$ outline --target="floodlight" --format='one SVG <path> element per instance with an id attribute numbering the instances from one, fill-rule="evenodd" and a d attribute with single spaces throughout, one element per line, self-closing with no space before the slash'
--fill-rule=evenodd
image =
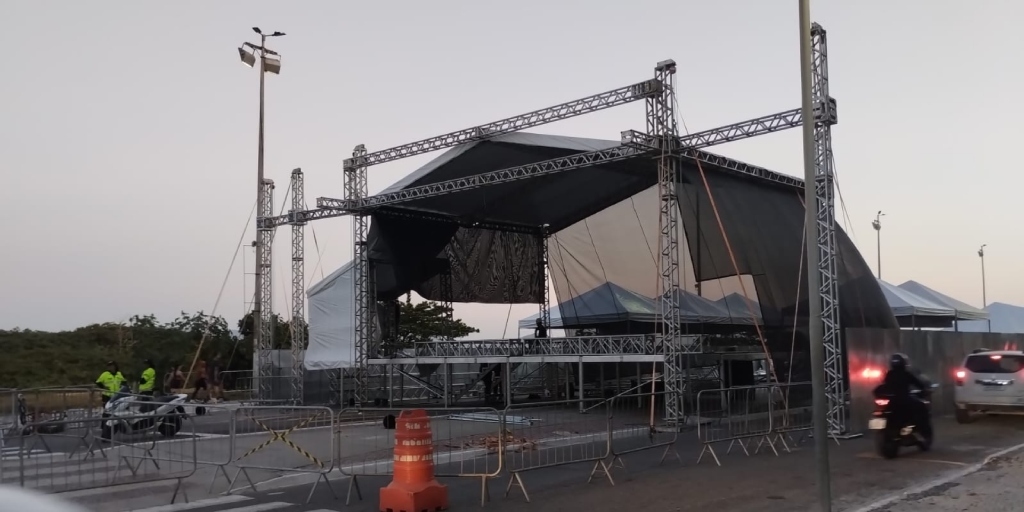
<path id="1" fill-rule="evenodd" d="M 245 65 L 249 67 L 253 67 L 255 62 L 255 56 L 244 48 L 239 46 L 238 50 L 241 60 Z"/>
<path id="2" fill-rule="evenodd" d="M 287 35 L 285 33 L 278 31 L 273 32 L 275 33 L 270 34 L 269 38 L 270 37 L 275 37 Z"/>
<path id="3" fill-rule="evenodd" d="M 280 74 L 281 66 L 281 59 L 269 56 L 263 56 L 264 70 L 269 73 L 276 74 Z"/>
<path id="4" fill-rule="evenodd" d="M 259 27 L 252 27 L 252 30 L 256 33 L 262 35 L 262 32 Z"/>

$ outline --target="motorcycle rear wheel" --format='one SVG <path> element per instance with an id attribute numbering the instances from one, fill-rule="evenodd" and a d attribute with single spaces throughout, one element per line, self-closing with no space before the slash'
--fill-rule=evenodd
<path id="1" fill-rule="evenodd" d="M 877 432 L 875 441 L 877 450 L 880 456 L 885 459 L 892 459 L 898 457 L 899 447 L 899 443 L 888 435 L 884 429 Z"/>

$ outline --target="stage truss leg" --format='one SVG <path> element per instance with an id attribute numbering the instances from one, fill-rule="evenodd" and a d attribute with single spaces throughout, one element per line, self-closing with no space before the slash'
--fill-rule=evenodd
<path id="1" fill-rule="evenodd" d="M 445 318 L 447 322 L 443 333 L 446 340 L 453 340 L 454 315 L 453 308 L 453 299 L 452 276 L 450 268 L 444 270 L 440 277 L 440 290 L 442 301 L 442 306 L 446 309 Z"/>
<path id="2" fill-rule="evenodd" d="M 659 144 L 658 167 L 658 182 L 660 201 L 660 221 L 659 262 L 661 277 L 661 293 L 659 310 L 663 349 L 665 356 L 663 375 L 665 391 L 677 399 L 666 400 L 666 418 L 670 421 L 682 420 L 683 413 L 679 397 L 684 385 L 682 362 L 683 347 L 680 326 L 681 317 L 678 303 L 680 290 L 679 275 L 679 243 L 678 238 L 679 210 L 677 190 L 679 160 L 675 146 L 678 136 L 678 127 L 674 110 L 674 79 L 677 65 L 671 59 L 656 64 L 655 79 L 660 85 L 660 91 L 646 100 L 647 130 Z"/>
<path id="3" fill-rule="evenodd" d="M 355 309 L 355 353 L 354 370 L 355 399 L 358 404 L 365 404 L 368 397 L 368 361 L 373 333 L 375 303 L 372 298 L 375 287 L 372 282 L 367 247 L 367 239 L 369 219 L 366 214 L 358 213 L 353 216 L 353 278 Z M 351 167 L 345 167 L 345 198 L 356 203 L 361 203 L 367 196 L 367 169 L 365 161 L 366 147 L 361 144 L 354 148 Z"/>
<path id="4" fill-rule="evenodd" d="M 304 253 L 304 221 L 299 220 L 298 213 L 304 209 L 304 179 L 301 169 L 294 169 L 291 176 L 292 206 L 291 213 L 293 217 L 292 229 L 292 311 L 290 328 L 291 340 L 292 367 L 291 398 L 293 404 L 302 405 L 304 397 L 304 353 L 307 346 L 307 332 L 305 317 Z"/>
<path id="5" fill-rule="evenodd" d="M 261 258 L 258 262 L 257 285 L 261 291 L 258 312 L 254 312 L 255 341 L 257 352 L 257 360 L 256 387 L 259 400 L 266 401 L 272 398 L 273 383 L 271 377 L 273 373 L 272 357 L 273 341 L 272 258 L 272 244 L 274 236 L 274 228 L 263 223 L 262 219 L 273 216 L 273 199 L 274 181 L 265 178 L 261 191 L 262 195 L 262 209 L 258 214 L 258 244 L 262 245 Z"/>
<path id="6" fill-rule="evenodd" d="M 538 242 L 540 244 L 539 251 L 539 281 L 540 291 L 539 316 L 545 329 L 548 331 L 548 336 L 551 336 L 550 302 L 548 276 L 548 235 L 547 226 L 543 226 Z"/>
<path id="7" fill-rule="evenodd" d="M 818 24 L 814 22 L 812 30 L 813 99 L 815 106 L 815 158 L 816 176 L 815 185 L 818 202 L 817 220 L 818 230 L 819 271 L 821 278 L 820 296 L 822 303 L 823 340 L 825 356 L 826 390 L 829 406 L 828 420 L 830 432 L 834 435 L 846 433 L 846 394 L 841 335 L 836 250 L 836 239 L 834 197 L 834 166 L 831 136 L 831 126 L 837 123 L 835 100 L 829 96 L 826 31 Z"/>

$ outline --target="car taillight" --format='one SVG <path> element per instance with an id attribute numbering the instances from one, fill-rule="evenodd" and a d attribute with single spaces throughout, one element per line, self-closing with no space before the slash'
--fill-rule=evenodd
<path id="1" fill-rule="evenodd" d="M 875 402 L 877 406 L 883 407 L 887 405 L 888 405 L 890 400 L 886 399 L 875 399 Z"/>
<path id="2" fill-rule="evenodd" d="M 966 377 L 966 372 L 963 370 L 960 370 L 956 371 L 955 376 L 956 377 L 955 382 L 957 386 L 963 386 L 964 382 L 964 380 Z"/>

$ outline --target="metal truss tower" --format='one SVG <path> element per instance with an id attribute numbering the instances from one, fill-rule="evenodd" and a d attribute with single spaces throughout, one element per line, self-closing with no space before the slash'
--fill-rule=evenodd
<path id="1" fill-rule="evenodd" d="M 817 221 L 819 268 L 821 280 L 820 297 L 822 308 L 823 340 L 825 357 L 826 389 L 829 411 L 827 416 L 831 434 L 845 434 L 847 430 L 846 392 L 840 318 L 837 264 L 836 259 L 836 235 L 834 202 L 835 190 L 834 162 L 831 135 L 831 126 L 837 123 L 836 102 L 829 94 L 826 32 L 818 23 L 813 23 L 811 31 L 812 39 L 812 88 L 815 122 L 815 188 L 818 202 Z"/>
<path id="2" fill-rule="evenodd" d="M 659 317 L 662 337 L 661 342 L 665 357 L 663 374 L 665 391 L 677 397 L 684 388 L 684 376 L 682 358 L 681 316 L 678 302 L 680 298 L 678 229 L 679 223 L 679 207 L 677 190 L 679 162 L 676 144 L 678 140 L 678 126 L 674 110 L 675 97 L 674 82 L 676 63 L 671 59 L 656 64 L 655 79 L 660 85 L 660 91 L 646 100 L 647 132 L 653 139 L 658 152 L 658 188 L 660 200 L 659 233 L 659 267 L 661 276 Z M 670 419 L 681 419 L 683 414 L 680 400 L 666 400 L 666 416 Z"/>
<path id="3" fill-rule="evenodd" d="M 273 383 L 270 377 L 273 373 L 272 356 L 274 328 L 273 324 L 272 275 L 272 249 L 275 227 L 263 220 L 273 216 L 273 199 L 274 181 L 264 178 L 261 190 L 262 197 L 261 210 L 258 214 L 257 225 L 257 242 L 262 248 L 256 279 L 261 294 L 257 306 L 259 311 L 254 311 L 254 339 L 257 355 L 257 371 L 255 377 L 257 382 L 253 389 L 258 390 L 258 400 L 265 401 L 271 399 Z"/>
<path id="4" fill-rule="evenodd" d="M 354 378 L 356 403 L 365 404 L 368 397 L 368 361 L 373 337 L 374 313 L 376 308 L 375 297 L 375 285 L 371 277 L 371 270 L 368 256 L 367 239 L 369 219 L 365 211 L 353 216 L 353 278 L 355 309 L 354 325 L 355 329 L 355 371 Z M 367 196 L 367 167 L 365 161 L 367 153 L 365 146 L 361 144 L 354 147 L 351 160 L 346 160 L 343 170 L 345 174 L 345 199 L 355 204 L 362 204 Z"/>
<path id="5" fill-rule="evenodd" d="M 292 362 L 292 374 L 291 399 L 294 404 L 299 405 L 303 404 L 304 390 L 304 353 L 307 346 L 307 330 L 305 316 L 304 251 L 304 227 L 306 223 L 298 217 L 298 213 L 304 209 L 304 178 L 301 169 L 294 169 L 291 175 L 292 208 L 289 214 L 292 218 L 292 312 L 290 326 Z"/>
<path id="6" fill-rule="evenodd" d="M 548 266 L 549 262 L 548 243 L 548 226 L 546 225 L 541 227 L 541 232 L 538 237 L 539 249 L 539 285 L 540 289 L 539 318 L 550 337 L 551 324 L 550 311 L 550 303 L 548 277 Z"/>

